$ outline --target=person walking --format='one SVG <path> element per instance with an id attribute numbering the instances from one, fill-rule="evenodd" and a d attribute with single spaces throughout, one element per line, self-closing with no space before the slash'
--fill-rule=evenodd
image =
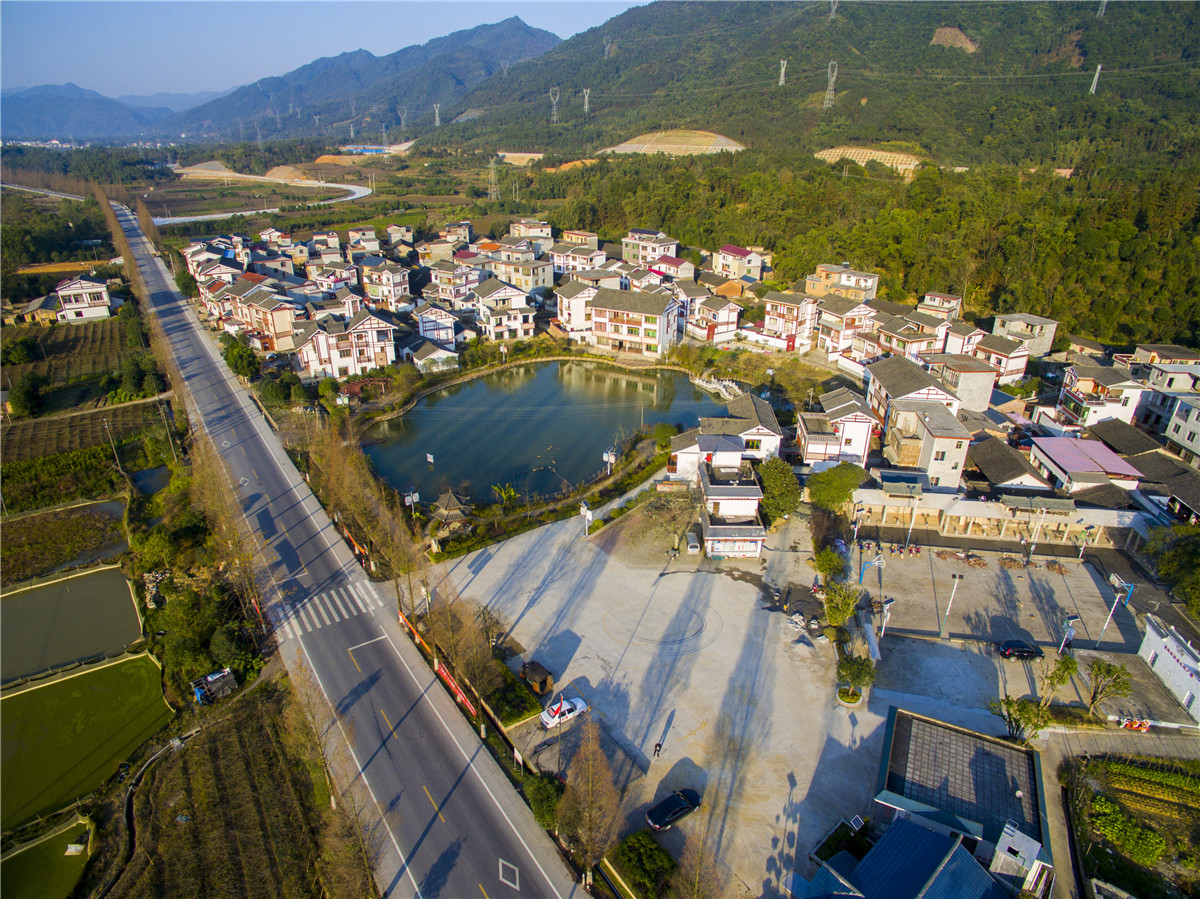
<path id="1" fill-rule="evenodd" d="M 654 757 L 659 757 L 661 752 L 662 744 L 661 742 L 657 742 L 654 747 L 653 754 Z"/>

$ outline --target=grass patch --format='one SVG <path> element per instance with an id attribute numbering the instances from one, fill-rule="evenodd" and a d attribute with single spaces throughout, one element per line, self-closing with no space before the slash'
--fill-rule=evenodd
<path id="1" fill-rule="evenodd" d="M 0 744 L 0 827 L 7 830 L 40 815 L 53 812 L 99 788 L 115 773 L 120 762 L 169 721 L 173 713 L 162 696 L 160 667 L 149 655 L 140 655 L 4 697 L 0 702 Z"/>
<path id="2" fill-rule="evenodd" d="M 1066 726 L 1084 728 L 1103 729 L 1108 725 L 1105 720 L 1089 714 L 1086 707 L 1052 704 L 1048 707 L 1051 723 Z"/>
<path id="3" fill-rule="evenodd" d="M 66 856 L 66 849 L 69 844 L 78 843 L 88 846 L 91 822 L 79 815 L 76 821 L 68 827 L 6 855 L 0 865 L 0 891 L 6 899 L 65 899 L 71 894 L 80 878 L 89 858 L 89 849 L 76 856 Z"/>
<path id="4" fill-rule="evenodd" d="M 124 538 L 119 518 L 102 509 L 91 507 L 65 510 L 35 515 L 7 522 L 4 527 L 4 562 L 0 575 L 0 586 L 8 587 L 15 583 L 48 574 L 82 556 L 90 556 L 118 546 Z"/>
<path id="5" fill-rule="evenodd" d="M 487 696 L 486 701 L 501 722 L 506 728 L 523 720 L 539 712 L 541 707 L 538 699 L 525 682 L 518 678 L 506 665 L 497 661 L 496 665 L 504 677 L 504 684 Z"/>
<path id="6" fill-rule="evenodd" d="M 856 832 L 848 822 L 842 821 L 817 848 L 813 854 L 822 861 L 827 861 L 840 851 L 846 850 L 857 859 L 861 860 L 871 848 L 872 844 L 866 835 L 866 825 Z"/>
<path id="7" fill-rule="evenodd" d="M 624 881 L 643 899 L 664 899 L 668 894 L 671 877 L 677 866 L 671 856 L 659 846 L 649 829 L 644 828 L 624 838 L 609 855 L 609 861 Z"/>

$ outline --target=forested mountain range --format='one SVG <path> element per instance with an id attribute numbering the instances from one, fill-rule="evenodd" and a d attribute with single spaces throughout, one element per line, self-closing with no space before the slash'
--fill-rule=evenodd
<path id="1" fill-rule="evenodd" d="M 487 79 L 452 109 L 483 109 L 486 115 L 425 136 L 427 143 L 575 155 L 613 145 L 650 129 L 679 127 L 713 130 L 757 149 L 825 148 L 847 143 L 896 142 L 944 165 L 1027 161 L 1068 167 L 1097 150 L 1116 160 L 1195 153 L 1200 147 L 1200 6 L 1188 3 L 1109 3 L 1101 19 L 1098 3 L 841 3 L 831 20 L 829 3 L 655 3 L 633 9 L 574 37 L 518 69 Z M 831 109 L 824 108 L 830 61 L 838 63 Z M 550 88 L 561 92 L 557 125 L 551 125 Z M 1095 96 L 1088 93 L 1098 64 L 1104 65 Z M 583 114 L 583 88 L 590 88 L 590 114 Z M 784 86 L 779 86 L 780 60 L 787 60 Z"/>
<path id="2" fill-rule="evenodd" d="M 101 135 L 112 136 L 139 134 L 171 114 L 171 110 L 164 107 L 134 107 L 70 83 L 60 85 L 43 85 L 18 91 L 6 92 L 0 107 L 0 134 L 7 140 L 45 137 L 84 140 Z"/>

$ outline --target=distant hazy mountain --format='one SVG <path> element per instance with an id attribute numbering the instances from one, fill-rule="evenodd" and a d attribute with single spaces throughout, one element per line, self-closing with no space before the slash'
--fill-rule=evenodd
<path id="1" fill-rule="evenodd" d="M 44 85 L 5 94 L 0 110 L 0 136 L 5 139 L 62 138 L 88 139 L 126 137 L 140 134 L 171 113 L 168 108 L 132 108 L 96 92 L 69 83 L 62 85 Z"/>
<path id="2" fill-rule="evenodd" d="M 221 97 L 227 95 L 232 89 L 222 91 L 206 91 L 191 93 L 181 93 L 161 92 L 149 95 L 124 95 L 114 98 L 119 102 L 130 107 L 141 108 L 165 108 L 174 113 L 178 113 Z"/>
<path id="3" fill-rule="evenodd" d="M 266 78 L 237 89 L 227 95 L 171 117 L 160 124 L 164 132 L 230 139 L 270 138 L 321 135 L 349 137 L 352 125 L 359 136 L 379 135 L 381 127 L 399 128 L 399 106 L 406 106 L 409 130 L 421 118 L 433 119 L 432 103 L 453 101 L 493 74 L 501 72 L 504 60 L 511 65 L 539 56 L 562 42 L 555 34 L 529 26 L 514 16 L 501 22 L 461 31 L 381 57 L 359 50 L 316 60 L 282 76 Z"/>

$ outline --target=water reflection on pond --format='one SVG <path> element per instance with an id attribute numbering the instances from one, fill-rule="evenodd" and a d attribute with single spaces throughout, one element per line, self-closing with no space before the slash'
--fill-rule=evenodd
<path id="1" fill-rule="evenodd" d="M 432 394 L 403 416 L 368 430 L 366 451 L 382 480 L 401 492 L 415 486 L 425 504 L 433 502 L 444 490 L 453 489 L 477 505 L 496 501 L 492 486 L 510 484 L 524 497 L 554 493 L 588 479 L 601 469 L 604 449 L 633 435 L 644 421 L 647 427 L 660 422 L 692 428 L 700 417 L 723 414 L 725 405 L 691 384 L 687 375 L 674 372 L 630 372 L 593 363 L 572 361 L 534 364 L 503 370 Z M 432 467 L 426 462 L 426 453 L 435 457 Z"/>

